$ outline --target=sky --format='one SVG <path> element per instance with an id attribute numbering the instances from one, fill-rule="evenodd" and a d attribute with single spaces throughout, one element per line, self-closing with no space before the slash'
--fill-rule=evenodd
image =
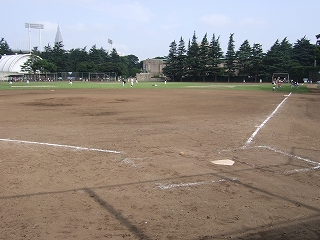
<path id="1" fill-rule="evenodd" d="M 268 51 L 277 40 L 281 41 L 286 37 L 291 44 L 296 43 L 298 39 L 305 37 L 312 43 L 316 42 L 315 35 L 320 34 L 320 0 L 182 0 L 9 0 L 0 0 L 1 11 L 0 28 L 0 38 L 4 38 L 12 49 L 22 49 L 29 50 L 29 45 L 43 48 L 49 44 L 53 48 L 58 26 L 62 35 L 64 47 L 67 50 L 86 47 L 87 52 L 93 46 L 109 51 L 114 47 L 121 56 L 134 54 L 140 61 L 150 58 L 167 56 L 169 52 L 169 46 L 174 40 L 178 43 L 181 37 L 185 40 L 186 48 L 194 33 L 198 36 L 196 41 L 201 42 L 206 33 L 209 43 L 214 35 L 219 38 L 222 51 L 226 52 L 230 34 L 233 34 L 236 51 L 244 41 L 248 40 L 251 46 L 255 43 L 261 44 L 264 52 Z M 25 28 L 25 23 L 43 24 L 44 28 L 42 30 Z M 112 45 L 108 43 L 108 39 L 112 39 Z"/>

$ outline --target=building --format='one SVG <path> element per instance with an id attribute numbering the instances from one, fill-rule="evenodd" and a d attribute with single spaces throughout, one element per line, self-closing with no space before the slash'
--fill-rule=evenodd
<path id="1" fill-rule="evenodd" d="M 147 59 L 143 61 L 143 66 L 142 73 L 137 74 L 136 77 L 138 81 L 145 81 L 158 80 L 164 76 L 162 71 L 165 65 L 165 63 L 163 59 Z"/>
<path id="2" fill-rule="evenodd" d="M 16 54 L 12 55 L 3 55 L 0 60 L 0 81 L 8 81 L 10 77 L 15 77 L 17 78 L 21 77 L 26 73 L 21 70 L 21 65 L 22 65 L 28 60 L 31 55 L 32 54 Z"/>
<path id="3" fill-rule="evenodd" d="M 61 43 L 59 42 L 63 43 L 63 40 L 59 25 L 58 24 L 57 31 L 55 39 L 55 44 L 57 43 Z"/>

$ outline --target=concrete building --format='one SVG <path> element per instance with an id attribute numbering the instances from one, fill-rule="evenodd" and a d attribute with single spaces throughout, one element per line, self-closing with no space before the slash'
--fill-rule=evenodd
<path id="1" fill-rule="evenodd" d="M 165 65 L 165 64 L 164 60 L 160 59 L 147 59 L 143 61 L 143 66 L 142 73 L 137 74 L 136 77 L 138 81 L 156 81 L 163 77 L 163 73 L 162 71 Z"/>
<path id="2" fill-rule="evenodd" d="M 32 54 L 17 54 L 13 55 L 5 55 L 1 57 L 0 62 L 0 81 L 8 81 L 10 77 L 21 77 L 26 73 L 21 70 L 21 65 L 22 65 L 28 60 L 31 55 Z"/>

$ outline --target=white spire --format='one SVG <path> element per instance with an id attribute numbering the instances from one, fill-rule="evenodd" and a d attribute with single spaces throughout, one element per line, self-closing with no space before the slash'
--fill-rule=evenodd
<path id="1" fill-rule="evenodd" d="M 61 34 L 59 25 L 58 24 L 57 31 L 55 39 L 55 43 L 63 42 L 63 39 Z"/>

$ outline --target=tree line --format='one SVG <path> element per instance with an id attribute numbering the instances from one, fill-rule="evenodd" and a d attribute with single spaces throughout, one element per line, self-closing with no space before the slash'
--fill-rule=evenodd
<path id="1" fill-rule="evenodd" d="M 238 50 L 235 49 L 234 33 L 230 34 L 226 54 L 222 51 L 218 37 L 216 37 L 214 33 L 209 43 L 206 33 L 199 44 L 195 31 L 187 46 L 182 36 L 178 42 L 172 41 L 169 47 L 169 53 L 166 59 L 166 65 L 163 70 L 164 74 L 173 81 L 217 81 L 218 77 L 225 79 L 229 82 L 232 79 L 248 79 L 255 82 L 259 79 L 271 79 L 273 73 L 290 73 L 290 78 L 294 79 L 298 81 L 310 77 L 319 78 L 320 48 L 320 34 L 316 35 L 317 40 L 316 44 L 312 44 L 305 36 L 291 44 L 286 37 L 281 41 L 277 40 L 266 53 L 263 52 L 261 44 L 255 43 L 252 46 L 247 39 L 241 44 Z"/>
<path id="2" fill-rule="evenodd" d="M 306 77 L 310 77 L 319 78 L 320 48 L 320 34 L 316 35 L 317 40 L 316 44 L 312 44 L 305 36 L 291 44 L 286 37 L 281 41 L 277 40 L 266 53 L 263 52 L 261 44 L 255 43 L 252 46 L 247 39 L 242 43 L 238 50 L 235 49 L 234 33 L 230 34 L 226 53 L 223 52 L 220 45 L 220 39 L 213 34 L 209 43 L 206 33 L 199 44 L 195 31 L 187 46 L 181 36 L 179 42 L 173 41 L 169 47 L 169 52 L 167 56 L 156 58 L 161 58 L 167 63 L 162 72 L 173 81 L 217 81 L 222 79 L 233 80 L 241 78 L 246 79 L 250 78 L 256 82 L 259 79 L 271 79 L 272 73 L 290 73 L 290 77 L 299 80 Z M 22 66 L 25 71 L 32 73 L 39 71 L 42 73 L 69 72 L 113 73 L 117 76 L 128 77 L 132 77 L 141 72 L 142 64 L 136 55 L 120 56 L 114 48 L 110 53 L 102 48 L 98 48 L 94 44 L 88 51 L 86 47 L 67 50 L 65 50 L 62 42 L 58 42 L 52 47 L 48 44 L 42 52 L 35 46 L 32 51 L 32 56 L 27 63 Z M 21 52 L 13 52 L 3 37 L 0 42 L 0 56 L 6 54 L 23 53 Z"/>
<path id="3" fill-rule="evenodd" d="M 98 48 L 94 44 L 88 51 L 86 47 L 67 50 L 65 50 L 62 42 L 58 43 L 55 43 L 52 48 L 49 44 L 44 47 L 44 51 L 40 51 L 37 47 L 33 47 L 31 58 L 22 66 L 22 70 L 31 73 L 38 71 L 42 73 L 68 72 L 103 73 L 112 73 L 116 76 L 128 77 L 132 77 L 136 76 L 136 73 L 140 73 L 142 68 L 142 62 L 139 62 L 138 57 L 134 55 L 120 56 L 114 47 L 110 53 L 102 48 Z M 15 52 L 11 49 L 3 37 L 0 42 L 0 56 L 6 54 L 8 55 L 16 53 L 22 54 L 22 51 Z"/>

